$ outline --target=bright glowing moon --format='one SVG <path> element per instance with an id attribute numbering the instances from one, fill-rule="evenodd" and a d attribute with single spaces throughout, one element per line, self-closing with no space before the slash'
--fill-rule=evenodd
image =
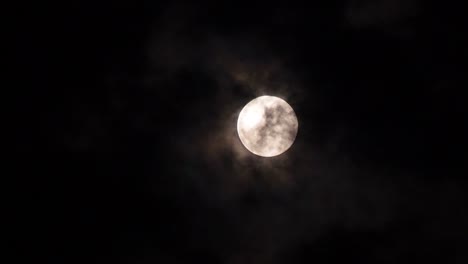
<path id="1" fill-rule="evenodd" d="M 249 102 L 240 112 L 237 124 L 237 130 L 242 144 L 251 152 L 257 155 L 265 157 L 271 157 L 279 155 L 283 153 L 291 147 L 296 137 L 298 129 L 298 121 L 293 109 L 287 102 L 280 98 L 272 96 L 261 96 Z"/>

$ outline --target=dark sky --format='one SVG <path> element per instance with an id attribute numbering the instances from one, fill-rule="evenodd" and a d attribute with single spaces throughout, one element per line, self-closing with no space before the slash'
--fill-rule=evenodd
<path id="1" fill-rule="evenodd" d="M 468 118 L 466 89 L 468 84 L 468 28 L 464 9 L 451 1 L 385 0 L 337 0 L 298 2 L 247 1 L 202 3 L 146 1 L 72 1 L 59 5 L 39 3 L 34 6 L 23 5 L 14 9 L 16 36 L 13 68 L 18 71 L 10 125 L 6 128 L 14 145 L 12 171 L 14 194 L 8 199 L 13 235 L 8 245 L 19 259 L 47 263 L 224 263 L 228 264 L 337 263 L 468 263 Z M 281 156 L 270 158 L 255 157 L 241 146 L 235 127 L 238 113 L 247 102 L 262 94 L 282 97 L 295 109 L 299 122 L 299 131 L 293 147 Z"/>

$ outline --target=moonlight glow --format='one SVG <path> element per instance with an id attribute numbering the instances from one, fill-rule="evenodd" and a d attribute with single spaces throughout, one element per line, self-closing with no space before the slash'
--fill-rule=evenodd
<path id="1" fill-rule="evenodd" d="M 279 155 L 283 153 L 290 148 L 294 141 L 297 134 L 298 126 L 298 122 L 293 109 L 287 102 L 280 98 L 272 96 L 261 96 L 249 102 L 242 110 L 239 115 L 237 126 L 239 137 L 243 145 L 251 152 L 257 155 L 265 157 L 271 157 Z"/>

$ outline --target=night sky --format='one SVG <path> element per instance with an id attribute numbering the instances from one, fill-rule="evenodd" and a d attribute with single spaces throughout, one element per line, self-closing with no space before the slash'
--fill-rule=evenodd
<path id="1" fill-rule="evenodd" d="M 465 9 L 451 1 L 393 0 L 330 0 L 301 2 L 216 1 L 212 3 L 169 1 L 72 1 L 59 5 L 43 3 L 15 8 L 15 71 L 14 106 L 7 112 L 13 124 L 3 127 L 10 135 L 6 140 L 14 145 L 4 175 L 13 180 L 14 192 L 7 200 L 11 222 L 6 227 L 13 233 L 7 248 L 16 255 L 16 260 L 38 263 L 156 263 L 179 264 L 194 263 L 249 264 L 343 263 L 468 263 L 468 96 L 468 25 Z M 262 94 L 283 97 L 294 109 L 299 122 L 298 136 L 291 149 L 278 157 L 264 158 L 253 155 L 242 146 L 236 131 L 237 116 L 246 103 Z"/>

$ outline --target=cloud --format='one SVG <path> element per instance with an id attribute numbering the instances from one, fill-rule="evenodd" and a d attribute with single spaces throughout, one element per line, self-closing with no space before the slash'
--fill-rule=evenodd
<path id="1" fill-rule="evenodd" d="M 174 103 L 169 109 L 178 113 L 166 128 L 170 147 L 165 166 L 169 183 L 164 188 L 177 191 L 165 195 L 189 208 L 207 208 L 221 215 L 219 222 L 214 222 L 211 214 L 198 214 L 196 209 L 187 215 L 189 228 L 195 230 L 191 235 L 192 247 L 208 250 L 216 250 L 226 264 L 253 261 L 257 263 L 277 263 L 277 257 L 305 240 L 315 242 L 334 230 L 374 232 L 384 232 L 400 218 L 399 211 L 407 198 L 417 201 L 425 200 L 407 189 L 418 186 L 424 189 L 428 187 L 408 173 L 388 166 L 365 166 L 366 162 L 356 162 L 360 157 L 355 157 L 342 146 L 348 142 L 349 123 L 338 123 L 322 140 L 316 140 L 321 131 L 310 130 L 311 124 L 301 127 L 301 122 L 315 122 L 313 118 L 301 120 L 299 114 L 299 134 L 291 150 L 280 156 L 268 159 L 254 156 L 243 147 L 236 133 L 236 121 L 241 108 L 252 99 L 262 94 L 278 95 L 295 106 L 308 103 L 302 98 L 314 93 L 313 88 L 305 89 L 284 62 L 285 58 L 274 52 L 266 41 L 248 32 L 221 34 L 197 20 L 198 7 L 177 6 L 171 8 L 156 30 L 148 46 L 150 61 L 147 90 L 160 95 L 162 101 Z M 354 28 L 387 25 L 409 18 L 413 13 L 414 3 L 379 1 L 356 4 L 349 9 L 349 21 Z M 216 233 L 210 229 L 220 227 Z"/>
<path id="2" fill-rule="evenodd" d="M 409 1 L 401 0 L 352 0 L 347 9 L 347 19 L 351 26 L 355 28 L 374 28 L 397 27 L 406 21 L 418 15 L 420 8 L 419 4 L 417 0 L 407 0 Z"/>

